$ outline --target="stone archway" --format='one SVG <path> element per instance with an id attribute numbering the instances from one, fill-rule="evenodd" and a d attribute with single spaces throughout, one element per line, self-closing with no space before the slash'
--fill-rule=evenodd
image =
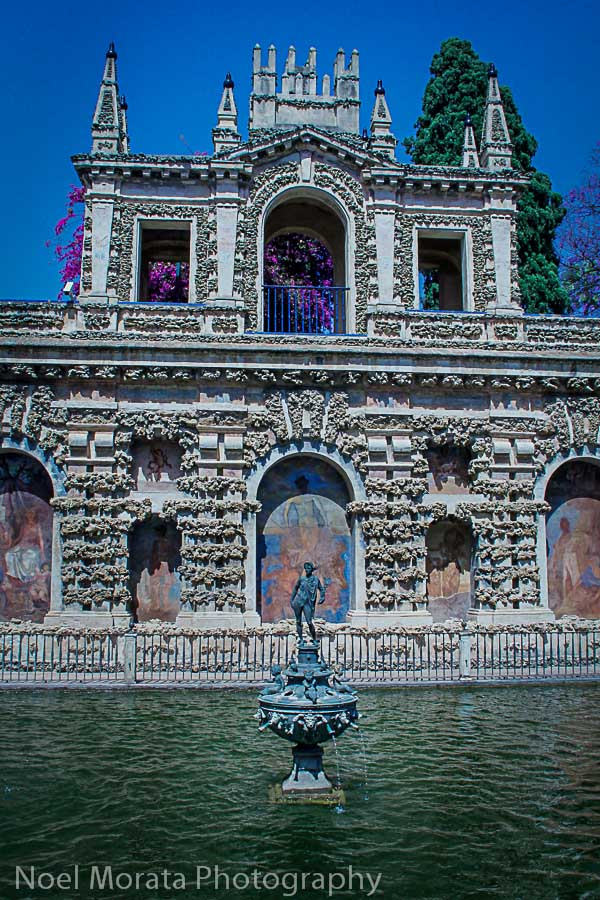
<path id="1" fill-rule="evenodd" d="M 265 212 L 262 231 L 262 287 L 263 291 L 262 330 L 275 333 L 345 333 L 348 325 L 348 233 L 346 217 L 335 199 L 323 191 L 292 188 L 275 198 Z"/>
<path id="2" fill-rule="evenodd" d="M 289 602 L 293 587 L 305 561 L 311 561 L 319 567 L 317 573 L 327 588 L 327 602 L 318 608 L 317 615 L 331 622 L 344 622 L 350 609 L 354 567 L 353 538 L 345 510 L 350 498 L 347 486 L 336 468 L 323 459 L 307 455 L 294 455 L 283 459 L 268 469 L 259 486 L 258 497 L 263 507 L 257 516 L 256 567 L 257 609 L 263 622 L 270 622 L 293 616 Z"/>
<path id="3" fill-rule="evenodd" d="M 567 460 L 556 470 L 547 484 L 545 498 L 551 507 L 546 517 L 548 593 L 549 606 L 557 617 L 565 615 L 577 615 L 583 618 L 600 618 L 600 462 L 580 459 Z"/>
<path id="4" fill-rule="evenodd" d="M 50 501 L 54 493 L 50 477 L 42 465 L 30 455 L 16 451 L 0 452 L 0 619 L 18 618 L 41 623 L 50 609 L 53 528 L 53 512 Z"/>

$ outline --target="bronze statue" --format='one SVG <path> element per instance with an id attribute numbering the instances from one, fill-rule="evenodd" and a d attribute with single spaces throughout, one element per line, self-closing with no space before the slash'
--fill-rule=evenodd
<path id="1" fill-rule="evenodd" d="M 307 561 L 304 565 L 304 573 L 298 579 L 292 593 L 291 605 L 295 615 L 298 640 L 302 641 L 303 633 L 302 615 L 303 613 L 313 640 L 317 640 L 313 619 L 317 600 L 317 593 L 320 593 L 319 604 L 325 603 L 325 589 L 317 576 L 313 574 L 316 568 L 313 563 Z"/>

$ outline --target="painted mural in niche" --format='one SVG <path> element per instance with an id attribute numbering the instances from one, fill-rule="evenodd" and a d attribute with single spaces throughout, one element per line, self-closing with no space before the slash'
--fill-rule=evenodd
<path id="1" fill-rule="evenodd" d="M 469 490 L 468 469 L 470 458 L 470 453 L 466 448 L 449 445 L 442 445 L 429 448 L 425 454 L 429 466 L 428 481 L 428 488 L 430 493 L 442 493 L 451 494 L 464 493 Z"/>
<path id="2" fill-rule="evenodd" d="M 130 535 L 129 548 L 129 557 L 131 606 L 135 621 L 146 622 L 154 619 L 173 622 L 180 610 L 181 583 L 178 568 L 181 562 L 180 548 L 181 544 L 181 536 L 173 523 L 164 521 L 153 515 L 150 520 L 137 525 Z"/>
<path id="3" fill-rule="evenodd" d="M 317 564 L 317 573 L 326 588 L 326 603 L 317 607 L 317 616 L 331 622 L 344 622 L 350 606 L 350 589 L 352 574 L 352 550 L 350 529 L 344 510 L 350 498 L 341 476 L 328 464 L 314 458 L 297 456 L 283 461 L 272 468 L 264 478 L 258 496 L 263 508 L 257 517 L 257 599 L 263 622 L 271 622 L 293 617 L 290 603 L 291 593 L 305 561 Z"/>
<path id="4" fill-rule="evenodd" d="M 585 618 L 600 618 L 600 467 L 584 461 L 574 461 L 561 467 L 549 482 L 546 498 L 551 507 L 547 520 L 548 583 L 549 605 L 557 617 L 565 615 L 575 615 Z"/>
<path id="5" fill-rule="evenodd" d="M 426 569 L 428 578 L 427 585 L 428 607 L 434 622 L 442 622 L 451 618 L 466 619 L 471 603 L 471 567 L 472 545 L 471 534 L 468 528 L 460 523 L 443 521 L 432 524 L 428 531 L 426 543 L 427 549 Z"/>
<path id="6" fill-rule="evenodd" d="M 50 607 L 53 511 L 49 502 L 52 496 L 52 486 L 48 475 L 39 463 L 25 454 L 7 453 L 0 455 L 0 620 L 18 618 L 35 622 L 42 622 Z"/>
<path id="7" fill-rule="evenodd" d="M 174 442 L 158 440 L 136 442 L 132 448 L 133 471 L 138 491 L 152 492 L 157 491 L 173 491 L 176 487 L 175 482 L 182 475 L 181 466 L 182 450 L 180 446 Z"/>

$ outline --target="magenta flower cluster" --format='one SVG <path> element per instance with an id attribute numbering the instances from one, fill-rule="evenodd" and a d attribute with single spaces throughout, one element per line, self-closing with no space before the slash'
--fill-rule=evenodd
<path id="1" fill-rule="evenodd" d="M 306 330 L 316 332 L 332 332 L 335 327 L 335 311 L 332 293 L 320 289 L 334 286 L 334 266 L 332 256 L 323 243 L 316 239 L 300 233 L 293 232 L 276 236 L 266 246 L 264 258 L 264 281 L 265 285 L 304 289 L 286 291 L 285 304 L 290 303 L 289 315 L 292 320 L 298 320 L 303 323 Z"/>
<path id="2" fill-rule="evenodd" d="M 189 294 L 189 263 L 179 262 L 151 261 L 148 265 L 148 296 L 144 299 L 154 302 L 187 302 Z"/>
<path id="3" fill-rule="evenodd" d="M 56 243 L 54 250 L 55 257 L 61 265 L 60 272 L 63 288 L 66 282 L 73 282 L 72 296 L 76 297 L 80 292 L 81 264 L 84 232 L 83 211 L 82 206 L 84 202 L 85 187 L 72 185 L 67 196 L 67 208 L 66 215 L 57 222 L 54 229 L 55 237 L 59 238 L 63 235 L 71 237 L 66 243 Z M 57 298 L 64 296 L 62 286 Z M 71 232 L 72 225 L 77 222 L 77 223 Z M 48 241 L 46 246 L 50 246 L 52 242 Z"/>
<path id="4" fill-rule="evenodd" d="M 278 285 L 328 287 L 333 285 L 334 269 L 332 256 L 324 245 L 318 240 L 299 233 L 290 233 L 277 236 L 267 243 L 264 260 L 264 284 Z"/>

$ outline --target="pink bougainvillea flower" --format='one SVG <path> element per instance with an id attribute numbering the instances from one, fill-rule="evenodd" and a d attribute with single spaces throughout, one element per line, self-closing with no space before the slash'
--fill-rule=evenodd
<path id="1" fill-rule="evenodd" d="M 63 234 L 67 235 L 73 220 L 78 220 L 78 224 L 74 228 L 67 243 L 63 245 L 56 243 L 53 254 L 61 265 L 60 271 L 61 283 L 73 282 L 71 296 L 77 297 L 80 290 L 81 266 L 84 233 L 83 210 L 75 209 L 84 203 L 85 187 L 72 185 L 67 196 L 67 208 L 66 215 L 59 219 L 54 228 L 55 238 Z M 63 295 L 62 287 L 58 295 L 59 300 Z M 46 246 L 50 247 L 53 242 L 47 241 Z"/>
<path id="2" fill-rule="evenodd" d="M 266 246 L 264 258 L 264 283 L 268 286 L 286 288 L 285 294 L 278 292 L 274 293 L 272 316 L 276 320 L 269 323 L 270 328 L 310 333 L 331 333 L 335 328 L 335 293 L 322 290 L 334 285 L 334 264 L 329 250 L 319 240 L 300 233 L 289 233 L 276 236 Z"/>
<path id="3" fill-rule="evenodd" d="M 189 264 L 181 262 L 168 262 L 155 260 L 150 262 L 148 266 L 148 295 L 145 299 L 152 302 L 184 302 L 188 300 L 189 292 Z"/>

